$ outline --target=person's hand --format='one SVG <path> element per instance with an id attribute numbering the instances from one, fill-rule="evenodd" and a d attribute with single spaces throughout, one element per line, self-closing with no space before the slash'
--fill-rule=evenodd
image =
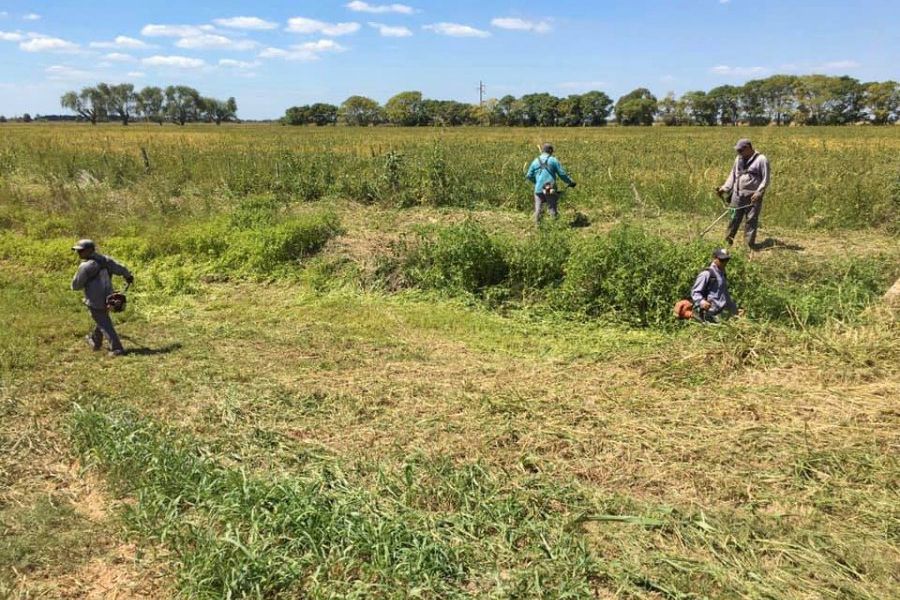
<path id="1" fill-rule="evenodd" d="M 700 304 L 700 308 L 703 310 L 707 310 L 711 307 L 711 303 L 706 300 L 701 300 Z"/>
<path id="2" fill-rule="evenodd" d="M 745 309 L 741 308 L 740 307 L 737 311 L 736 316 L 740 318 L 745 316 Z"/>
<path id="3" fill-rule="evenodd" d="M 130 285 L 133 284 L 134 280 L 134 276 L 132 275 L 125 278 L 126 283 Z"/>
<path id="4" fill-rule="evenodd" d="M 751 202 L 755 203 L 760 201 L 762 198 L 762 194 L 758 193 L 760 192 L 756 192 L 752 194 L 751 198 Z"/>
<path id="5" fill-rule="evenodd" d="M 569 184 L 569 187 L 574 188 L 575 188 L 577 184 L 574 181 Z"/>

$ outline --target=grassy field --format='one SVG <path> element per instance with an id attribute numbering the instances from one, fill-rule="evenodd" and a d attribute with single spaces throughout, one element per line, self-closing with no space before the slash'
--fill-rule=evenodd
<path id="1" fill-rule="evenodd" d="M 42 126 L 0 125 L 0 530 L 0 597 L 23 598 L 396 598 L 897 598 L 900 586 L 900 338 L 896 309 L 881 299 L 900 274 L 900 128 L 506 130 L 313 129 L 254 126 Z M 696 238 L 722 210 L 711 192 L 729 170 L 734 138 L 748 134 L 773 163 L 774 183 L 763 213 L 761 252 L 739 250 L 730 267 L 733 292 L 749 316 L 709 329 L 675 322 L 668 316 L 723 231 Z M 67 285 L 78 262 L 67 248 L 86 235 L 131 268 L 138 278 L 118 326 L 130 354 L 118 360 L 90 352 L 83 340 L 89 317 Z M 560 223 L 536 231 L 530 220 L 530 191 L 520 174 L 541 140 L 551 139 L 580 186 L 564 195 Z"/>

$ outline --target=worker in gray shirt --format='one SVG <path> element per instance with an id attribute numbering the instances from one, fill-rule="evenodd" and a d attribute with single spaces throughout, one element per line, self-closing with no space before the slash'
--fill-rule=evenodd
<path id="1" fill-rule="evenodd" d="M 735 147 L 737 156 L 727 180 L 716 192 L 722 197 L 730 196 L 730 203 L 733 213 L 726 235 L 726 242 L 731 245 L 742 221 L 746 217 L 744 240 L 750 248 L 754 250 L 764 195 L 770 184 L 769 162 L 766 156 L 755 151 L 750 140 L 740 138 Z"/>
<path id="2" fill-rule="evenodd" d="M 740 314 L 736 304 L 731 297 L 728 288 L 726 273 L 726 266 L 731 257 L 726 249 L 716 249 L 713 254 L 713 260 L 709 267 L 699 273 L 691 290 L 691 299 L 693 303 L 693 318 L 702 322 L 718 322 L 719 315 L 725 311 L 733 315 Z"/>
<path id="3" fill-rule="evenodd" d="M 94 331 L 85 338 L 93 350 L 101 350 L 103 337 L 107 337 L 111 356 L 120 356 L 124 354 L 124 349 L 114 327 L 107 305 L 107 299 L 113 292 L 112 275 L 122 276 L 128 284 L 133 283 L 133 277 L 128 269 L 114 260 L 98 253 L 95 244 L 92 240 L 84 239 L 76 243 L 72 249 L 77 252 L 82 261 L 71 283 L 72 290 L 83 290 L 85 303 L 95 323 Z"/>

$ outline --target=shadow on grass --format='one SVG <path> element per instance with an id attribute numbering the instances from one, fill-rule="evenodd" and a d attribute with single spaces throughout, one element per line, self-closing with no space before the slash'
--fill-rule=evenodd
<path id="1" fill-rule="evenodd" d="M 753 250 L 757 251 L 772 250 L 797 251 L 803 251 L 805 248 L 799 245 L 789 243 L 779 239 L 770 237 L 755 245 L 754 244 Z"/>
<path id="2" fill-rule="evenodd" d="M 150 348 L 139 344 L 132 339 L 126 336 L 121 336 L 123 340 L 130 342 L 133 347 L 127 349 L 127 356 L 152 356 L 168 354 L 176 351 L 182 348 L 183 344 L 179 342 L 172 343 L 156 348 Z"/>

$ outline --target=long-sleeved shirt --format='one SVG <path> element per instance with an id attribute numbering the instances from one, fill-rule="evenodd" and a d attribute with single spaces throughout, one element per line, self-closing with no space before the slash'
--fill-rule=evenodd
<path id="1" fill-rule="evenodd" d="M 111 258 L 95 253 L 80 264 L 71 284 L 71 289 L 77 291 L 84 290 L 84 302 L 89 308 L 101 310 L 106 308 L 106 299 L 113 291 L 111 279 L 112 275 L 118 275 L 124 277 L 127 281 L 132 279 L 132 275 L 128 269 Z"/>
<path id="2" fill-rule="evenodd" d="M 543 194 L 545 185 L 550 183 L 555 187 L 557 176 L 571 186 L 573 182 L 559 160 L 553 156 L 546 153 L 543 153 L 532 162 L 526 174 L 526 178 L 535 184 L 535 194 Z"/>
<path id="3" fill-rule="evenodd" d="M 764 154 L 756 153 L 746 162 L 741 156 L 736 157 L 731 171 L 726 181 L 722 187 L 731 196 L 732 202 L 751 196 L 755 193 L 763 195 L 770 185 L 770 170 L 768 160 Z"/>
<path id="4" fill-rule="evenodd" d="M 737 306 L 729 294 L 725 272 L 719 269 L 714 260 L 709 268 L 703 270 L 697 277 L 691 291 L 691 297 L 695 307 L 704 299 L 712 305 L 708 311 L 712 314 L 717 314 L 726 309 L 733 314 L 737 314 Z"/>

